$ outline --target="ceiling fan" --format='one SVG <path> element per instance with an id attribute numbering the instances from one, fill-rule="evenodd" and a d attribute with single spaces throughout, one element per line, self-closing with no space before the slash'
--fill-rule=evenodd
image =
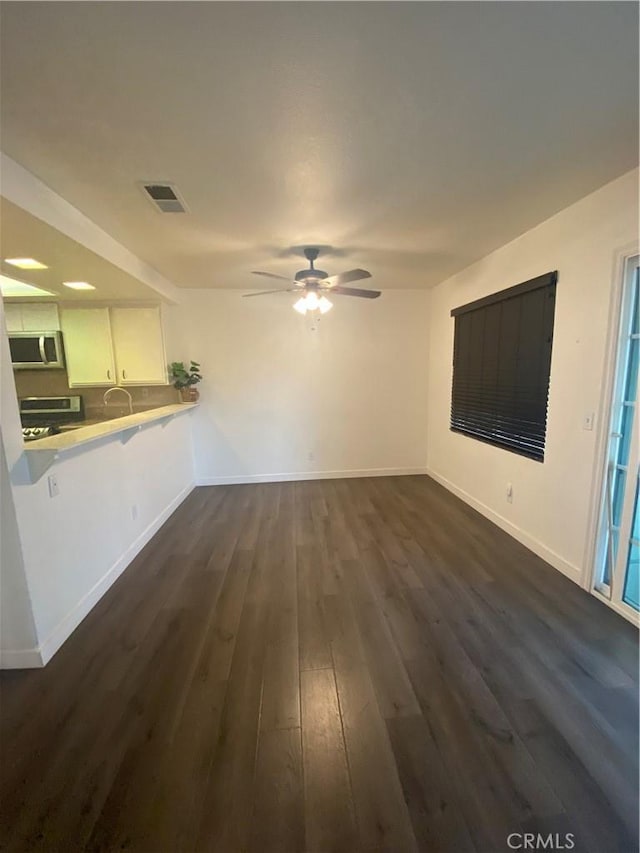
<path id="1" fill-rule="evenodd" d="M 319 254 L 319 248 L 307 247 L 303 252 L 310 264 L 310 268 L 298 271 L 292 279 L 282 275 L 260 271 L 253 271 L 253 274 L 285 281 L 291 286 L 284 288 L 256 293 L 244 294 L 245 298 L 283 292 L 299 292 L 302 296 L 293 306 L 298 313 L 305 314 L 309 311 L 319 310 L 323 314 L 330 310 L 333 303 L 326 297 L 327 293 L 373 299 L 381 295 L 380 291 L 346 287 L 342 285 L 371 277 L 371 273 L 365 270 L 357 269 L 331 276 L 327 272 L 314 268 L 314 262 Z"/>

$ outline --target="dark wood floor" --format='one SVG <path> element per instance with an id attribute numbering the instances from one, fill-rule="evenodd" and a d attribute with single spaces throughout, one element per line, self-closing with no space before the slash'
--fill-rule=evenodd
<path id="1" fill-rule="evenodd" d="M 506 851 L 510 833 L 574 834 L 576 852 L 637 851 L 638 659 L 636 630 L 426 477 L 391 478 L 200 488 L 181 506 L 44 670 L 2 673 L 1 849 L 25 851 L 347 851 Z"/>

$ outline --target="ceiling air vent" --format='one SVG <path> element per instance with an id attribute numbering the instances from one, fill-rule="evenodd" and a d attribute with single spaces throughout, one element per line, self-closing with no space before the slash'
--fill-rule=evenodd
<path id="1" fill-rule="evenodd" d="M 168 183 L 152 182 L 144 182 L 141 185 L 143 191 L 152 204 L 162 213 L 185 213 L 187 209 L 178 192 L 174 185 Z"/>

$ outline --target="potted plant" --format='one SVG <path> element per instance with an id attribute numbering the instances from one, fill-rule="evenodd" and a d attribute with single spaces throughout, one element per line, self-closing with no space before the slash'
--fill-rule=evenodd
<path id="1" fill-rule="evenodd" d="M 195 386 L 202 380 L 199 363 L 191 360 L 188 369 L 183 362 L 174 362 L 169 365 L 169 375 L 173 382 L 173 387 L 179 391 L 183 402 L 196 402 L 199 398 L 199 392 Z"/>

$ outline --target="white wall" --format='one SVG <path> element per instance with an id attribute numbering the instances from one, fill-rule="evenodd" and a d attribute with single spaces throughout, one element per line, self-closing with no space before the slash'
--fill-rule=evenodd
<path id="1" fill-rule="evenodd" d="M 314 332 L 312 321 L 292 311 L 293 293 L 245 299 L 239 291 L 190 291 L 186 291 L 180 306 L 170 311 L 184 326 L 185 353 L 180 358 L 200 360 L 205 379 L 201 386 L 201 406 L 194 420 L 194 442 L 197 480 L 202 483 L 232 482 L 360 473 L 395 473 L 424 470 L 427 444 L 428 293 L 416 291 L 388 291 L 375 301 L 334 296 L 334 309 L 322 318 Z"/>
<path id="2" fill-rule="evenodd" d="M 619 250 L 630 249 L 638 234 L 638 170 L 611 182 L 432 290 L 429 381 L 429 431 L 428 464 L 430 473 L 576 581 L 586 583 L 588 555 L 594 531 L 590 529 L 592 495 L 599 478 L 599 437 L 603 428 L 603 396 L 612 290 L 617 285 L 616 256 Z M 559 270 L 556 307 L 545 462 L 539 463 L 449 431 L 449 422 L 454 321 L 450 309 L 552 270 Z M 584 432 L 581 421 L 587 412 L 596 412 L 596 430 Z M 506 482 L 514 483 L 513 505 L 506 502 Z"/>
<path id="3" fill-rule="evenodd" d="M 34 651 L 37 641 L 30 597 L 25 574 L 20 536 L 14 503 L 9 471 L 20 457 L 22 445 L 8 341 L 6 336 L 3 305 L 0 299 L 0 413 L 2 417 L 0 421 L 0 649 L 5 663 L 19 663 L 28 659 L 29 665 L 37 665 L 39 657 Z"/>
<path id="4" fill-rule="evenodd" d="M 0 491 L 0 647 L 5 655 L 10 649 L 9 658 L 16 653 L 22 658 L 38 645 L 32 613 L 32 606 L 27 586 L 18 527 L 11 489 L 4 445 L 0 441 L 0 480 L 2 484 Z"/>

